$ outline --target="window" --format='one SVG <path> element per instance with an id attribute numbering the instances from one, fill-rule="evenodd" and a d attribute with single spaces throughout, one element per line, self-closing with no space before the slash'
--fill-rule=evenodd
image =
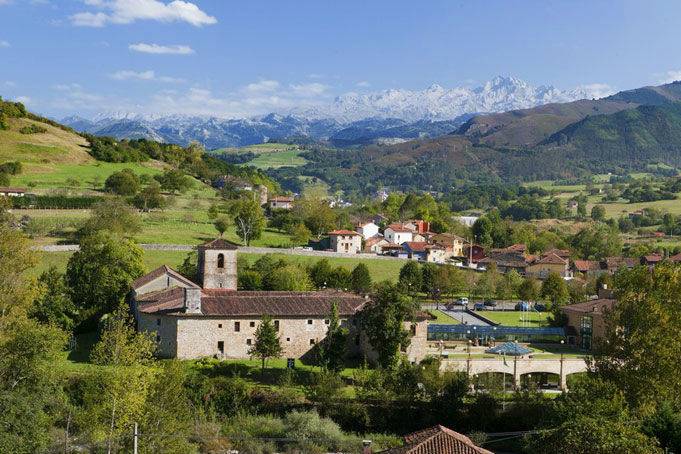
<path id="1" fill-rule="evenodd" d="M 411 336 L 415 336 L 416 334 L 416 324 L 411 324 L 410 329 Z"/>
<path id="2" fill-rule="evenodd" d="M 593 322 L 593 318 L 590 316 L 583 316 L 581 319 L 580 328 L 580 332 L 583 334 L 591 334 L 592 330 Z"/>
<path id="3" fill-rule="evenodd" d="M 240 322 L 236 321 L 234 324 L 234 331 L 236 332 L 240 332 Z"/>
<path id="4" fill-rule="evenodd" d="M 279 322 L 280 321 L 276 320 L 275 319 L 274 324 L 275 331 L 279 331 Z"/>
<path id="5" fill-rule="evenodd" d="M 255 327 L 255 321 L 251 321 L 249 324 L 250 327 Z"/>
<path id="6" fill-rule="evenodd" d="M 327 325 L 331 324 L 330 323 L 330 320 L 329 319 L 325 319 L 324 323 Z"/>
<path id="7" fill-rule="evenodd" d="M 307 322 L 308 325 L 312 325 L 313 324 L 313 320 L 312 319 L 308 319 Z"/>
<path id="8" fill-rule="evenodd" d="M 156 335 L 156 342 L 160 342 L 161 340 L 161 339 L 160 335 Z"/>
<path id="9" fill-rule="evenodd" d="M 224 353 L 224 341 L 218 341 L 217 344 L 217 348 L 219 353 L 222 354 Z"/>
<path id="10" fill-rule="evenodd" d="M 246 340 L 246 344 L 250 346 L 251 344 L 252 346 L 252 341 L 250 338 Z"/>
<path id="11" fill-rule="evenodd" d="M 225 264 L 225 259 L 224 254 L 220 253 L 217 258 L 217 267 L 221 269 L 224 268 Z"/>
<path id="12" fill-rule="evenodd" d="M 315 339 L 310 339 L 309 343 L 311 344 L 309 345 L 315 345 L 316 342 Z"/>
<path id="13" fill-rule="evenodd" d="M 159 317 L 156 321 L 157 326 L 160 326 L 161 324 L 161 320 Z"/>
<path id="14" fill-rule="evenodd" d="M 290 338 L 287 337 L 286 340 L 288 342 L 290 342 Z"/>
<path id="15" fill-rule="evenodd" d="M 222 328 L 222 324 L 220 324 L 222 323 L 218 324 L 218 328 Z"/>

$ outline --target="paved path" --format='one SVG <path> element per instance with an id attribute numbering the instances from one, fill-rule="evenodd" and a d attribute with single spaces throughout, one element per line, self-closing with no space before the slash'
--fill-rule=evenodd
<path id="1" fill-rule="evenodd" d="M 457 307 L 450 310 L 446 309 L 441 309 L 444 313 L 459 321 L 463 324 L 471 325 L 484 326 L 491 326 L 490 324 L 480 319 L 465 311 L 463 307 Z"/>

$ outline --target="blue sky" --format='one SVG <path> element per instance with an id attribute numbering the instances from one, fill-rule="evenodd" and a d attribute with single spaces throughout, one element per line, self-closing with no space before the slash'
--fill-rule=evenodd
<path id="1" fill-rule="evenodd" d="M 201 113 L 235 117 L 327 102 L 341 93 L 377 91 L 392 88 L 423 89 L 435 82 L 446 87 L 478 85 L 497 75 L 511 75 L 535 84 L 548 84 L 565 89 L 588 84 L 606 84 L 616 91 L 681 78 L 678 25 L 681 19 L 681 1 L 479 0 L 463 1 L 305 0 L 0 0 L 0 96 L 24 100 L 31 109 L 55 116 L 77 113 L 87 117 L 101 111 L 128 111 L 148 113 Z"/>

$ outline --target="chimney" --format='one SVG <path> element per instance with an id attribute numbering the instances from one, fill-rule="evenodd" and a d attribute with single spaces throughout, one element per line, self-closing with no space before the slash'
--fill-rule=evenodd
<path id="1" fill-rule="evenodd" d="M 184 305 L 185 313 L 196 314 L 201 314 L 201 289 L 197 287 L 189 287 L 184 289 Z"/>
<path id="2" fill-rule="evenodd" d="M 372 441 L 370 440 L 363 440 L 362 445 L 363 445 L 362 454 L 372 454 L 372 447 L 371 449 Z"/>

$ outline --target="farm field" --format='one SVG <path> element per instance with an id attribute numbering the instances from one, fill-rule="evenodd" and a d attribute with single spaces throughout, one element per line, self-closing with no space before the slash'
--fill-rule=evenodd
<path id="1" fill-rule="evenodd" d="M 214 151 L 215 153 L 234 154 L 239 154 L 252 153 L 256 155 L 254 159 L 240 165 L 251 166 L 261 169 L 270 169 L 284 167 L 297 167 L 305 164 L 308 161 L 300 156 L 302 149 L 295 145 L 272 143 L 261 144 L 235 148 L 225 148 Z"/>

